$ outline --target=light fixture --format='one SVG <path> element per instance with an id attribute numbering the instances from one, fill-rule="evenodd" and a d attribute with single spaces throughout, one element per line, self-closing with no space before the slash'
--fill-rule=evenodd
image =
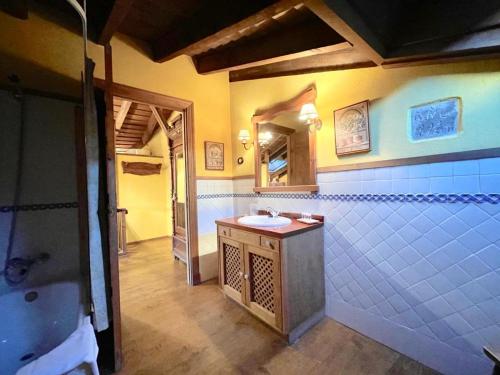
<path id="1" fill-rule="evenodd" d="M 249 146 L 247 147 L 248 142 L 250 139 L 250 134 L 249 130 L 245 129 L 241 129 L 239 132 L 238 138 L 239 140 L 243 145 L 245 149 L 245 150 L 249 150 L 250 147 Z"/>
<path id="2" fill-rule="evenodd" d="M 314 103 L 305 103 L 302 107 L 299 114 L 299 120 L 303 121 L 308 126 L 314 126 L 317 130 L 321 129 L 322 123 Z"/>
<path id="3" fill-rule="evenodd" d="M 259 133 L 258 137 L 258 141 L 260 146 L 263 146 L 268 144 L 272 138 L 272 136 L 271 132 L 268 131 L 268 132 Z"/>

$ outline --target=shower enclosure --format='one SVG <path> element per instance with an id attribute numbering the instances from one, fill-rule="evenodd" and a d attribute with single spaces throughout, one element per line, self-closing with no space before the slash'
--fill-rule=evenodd
<path id="1" fill-rule="evenodd" d="M 0 113 L 2 117 L 0 131 L 0 314 L 0 352 L 1 374 L 12 375 L 22 366 L 44 354 L 63 342 L 77 327 L 84 313 L 86 297 L 84 291 L 79 233 L 79 205 L 78 201 L 75 138 L 75 126 L 77 122 L 75 107 L 82 105 L 74 102 L 25 93 L 20 90 L 0 90 Z"/>

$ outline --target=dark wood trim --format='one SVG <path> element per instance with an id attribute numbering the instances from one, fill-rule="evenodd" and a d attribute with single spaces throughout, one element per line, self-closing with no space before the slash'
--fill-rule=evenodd
<path id="1" fill-rule="evenodd" d="M 229 81 L 232 82 L 294 75 L 307 74 L 322 72 L 354 69 L 365 68 L 377 66 L 374 62 L 368 60 L 354 48 L 344 50 L 311 56 L 285 61 L 277 62 L 265 65 L 237 70 L 229 71 Z"/>
<path id="2" fill-rule="evenodd" d="M 187 195 L 187 220 L 189 251 L 191 264 L 190 269 L 189 282 L 194 285 L 200 284 L 201 280 L 199 271 L 197 209 L 196 174 L 195 145 L 194 110 L 194 105 L 192 101 L 153 92 L 117 83 L 112 83 L 113 95 L 147 105 L 152 105 L 178 111 L 183 113 L 184 123 L 185 129 L 184 133 L 185 139 L 185 151 L 187 167 L 186 169 L 188 194 Z M 105 84 L 101 79 L 94 79 L 95 85 L 99 87 Z"/>
<path id="3" fill-rule="evenodd" d="M 290 225 L 274 228 L 276 227 L 258 227 L 243 225 L 238 223 L 238 217 L 231 218 L 227 218 L 214 221 L 218 225 L 229 227 L 271 237 L 282 239 L 322 227 L 325 223 L 323 222 L 312 224 L 307 224 L 299 222 L 291 216 L 292 222 Z"/>
<path id="4" fill-rule="evenodd" d="M 307 192 L 314 193 L 319 191 L 319 185 L 294 185 L 292 186 L 282 186 L 260 187 L 254 187 L 253 191 L 259 193 L 272 192 Z"/>
<path id="5" fill-rule="evenodd" d="M 113 105 L 113 82 L 112 59 L 112 50 L 110 45 L 106 44 L 104 48 L 105 68 L 105 89 L 106 117 L 105 121 L 106 127 L 106 164 L 108 204 L 108 232 L 109 254 L 111 286 L 112 322 L 114 346 L 114 357 L 115 371 L 118 372 L 122 367 L 122 347 L 121 324 L 119 270 L 118 259 L 118 233 L 116 211 L 117 207 L 116 186 L 115 155 L 115 129 Z"/>
<path id="6" fill-rule="evenodd" d="M 194 104 L 191 103 L 184 109 L 183 114 L 185 130 L 184 133 L 185 149 L 187 166 L 186 170 L 187 174 L 187 210 L 188 214 L 187 221 L 189 252 L 189 256 L 191 259 L 191 281 L 193 285 L 197 285 L 201 283 L 201 276 L 199 270 L 198 226 L 197 207 L 197 194 L 196 171 L 195 148 L 194 110 Z"/>
<path id="7" fill-rule="evenodd" d="M 184 54 L 191 56 L 203 53 L 204 52 L 219 47 L 222 43 L 226 43 L 230 40 L 235 39 L 235 36 L 239 36 L 239 31 L 253 27 L 258 24 L 267 20 L 275 15 L 287 10 L 297 5 L 302 3 L 302 0 L 281 0 L 276 3 L 269 6 L 249 17 L 244 19 L 213 34 L 195 41 L 193 37 L 193 43 L 185 43 L 183 36 L 178 34 L 166 35 L 162 37 L 153 45 L 154 57 L 155 61 L 160 62 L 164 62 Z"/>
<path id="8" fill-rule="evenodd" d="M 320 167 L 317 169 L 317 173 L 326 173 L 353 170 L 389 167 L 411 165 L 432 163 L 471 160 L 500 157 L 500 148 L 491 148 L 489 149 L 465 151 L 441 154 L 395 159 L 357 163 Z"/>
<path id="9" fill-rule="evenodd" d="M 113 85 L 113 89 L 114 95 L 124 98 L 132 99 L 135 102 L 147 105 L 152 105 L 166 108 L 181 112 L 188 108 L 188 107 L 194 103 L 191 101 L 170 96 L 156 93 L 142 89 L 121 84 L 114 82 Z M 94 84 L 98 87 L 102 87 L 104 83 L 103 79 L 94 78 Z"/>
<path id="10" fill-rule="evenodd" d="M 385 47 L 378 38 L 365 23 L 361 16 L 356 11 L 346 0 L 311 0 L 306 3 L 308 8 L 344 38 L 348 41 L 358 50 L 379 66 L 383 61 L 383 57 L 385 54 Z M 356 28 L 352 27 L 356 24 Z"/>
<path id="11" fill-rule="evenodd" d="M 467 53 L 466 52 L 462 53 L 460 52 L 452 54 L 412 57 L 399 58 L 386 60 L 381 64 L 383 68 L 399 68 L 417 66 L 457 63 L 462 62 L 482 60 L 493 59 L 500 59 L 500 52 L 498 53 L 493 52 L 490 50 L 485 51 L 475 51 Z"/>
<path id="12" fill-rule="evenodd" d="M 317 96 L 317 91 L 315 85 L 311 84 L 296 96 L 286 101 L 280 102 L 270 107 L 263 109 L 257 109 L 255 113 L 252 117 L 254 140 L 253 139 L 254 150 L 255 192 L 273 192 L 302 191 L 317 192 L 320 188 L 316 184 L 316 132 L 314 129 L 309 131 L 310 181 L 314 183 L 310 185 L 282 186 L 261 187 L 262 181 L 260 165 L 261 163 L 261 152 L 258 142 L 259 124 L 263 122 L 271 120 L 280 114 L 285 112 L 294 111 L 299 112 L 302 106 L 306 103 L 314 103 Z"/>
<path id="13" fill-rule="evenodd" d="M 123 21 L 130 10 L 131 7 L 134 0 L 114 0 L 114 3 L 108 18 L 98 38 L 98 44 L 105 45 L 109 43 L 112 37 L 118 30 L 120 25 Z"/>

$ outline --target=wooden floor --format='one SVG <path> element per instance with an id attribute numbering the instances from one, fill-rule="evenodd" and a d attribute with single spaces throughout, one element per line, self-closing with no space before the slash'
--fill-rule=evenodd
<path id="1" fill-rule="evenodd" d="M 185 266 L 173 260 L 169 240 L 162 239 L 130 246 L 128 255 L 120 259 L 120 268 L 124 361 L 124 367 L 120 374 L 148 375 L 165 374 L 326 374 L 395 374 L 430 375 L 436 373 L 414 361 L 370 339 L 327 318 L 292 346 L 287 346 L 279 335 L 221 294 L 215 282 L 189 288 L 186 284 Z"/>

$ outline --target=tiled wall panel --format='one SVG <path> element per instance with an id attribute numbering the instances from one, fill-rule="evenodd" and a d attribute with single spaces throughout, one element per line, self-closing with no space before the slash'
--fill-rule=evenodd
<path id="1" fill-rule="evenodd" d="M 253 179 L 235 180 L 233 184 L 234 215 L 248 214 L 252 207 L 264 208 L 268 206 L 284 211 L 319 213 L 325 215 L 325 269 L 328 315 L 445 373 L 456 374 L 489 373 L 491 366 L 482 353 L 483 345 L 500 346 L 500 158 L 370 169 L 319 174 L 320 194 L 315 196 L 302 194 L 252 194 Z"/>

